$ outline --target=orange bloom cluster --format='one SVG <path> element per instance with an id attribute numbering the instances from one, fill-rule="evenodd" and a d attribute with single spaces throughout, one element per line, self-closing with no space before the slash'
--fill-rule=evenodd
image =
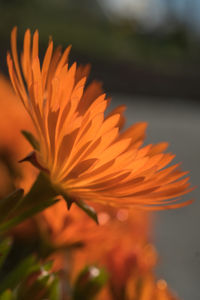
<path id="1" fill-rule="evenodd" d="M 150 229 L 149 224 L 149 214 L 143 212 L 135 211 L 131 212 L 126 209 L 118 209 L 101 206 L 99 205 L 95 207 L 97 209 L 100 226 L 97 226 L 92 219 L 87 216 L 82 210 L 75 206 L 71 207 L 70 211 L 66 210 L 66 204 L 64 200 L 60 200 L 56 205 L 45 210 L 37 217 L 41 228 L 48 237 L 55 245 L 60 246 L 75 243 L 79 241 L 83 242 L 84 246 L 84 251 L 77 251 L 78 260 L 77 265 L 73 267 L 76 274 L 85 264 L 85 262 L 92 263 L 95 261 L 102 262 L 102 253 L 111 253 L 117 245 L 118 251 L 121 247 L 132 254 L 129 256 L 136 256 L 132 252 L 133 244 L 137 244 L 140 248 L 146 245 L 147 236 Z M 119 246 L 121 237 L 124 237 L 121 246 Z M 62 262 L 60 266 L 58 263 L 57 268 L 61 268 Z M 105 254 L 103 259 L 105 263 Z M 97 245 L 101 245 L 101 247 L 97 247 Z"/>
<path id="2" fill-rule="evenodd" d="M 124 107 L 120 106 L 105 117 L 105 112 L 109 103 L 98 84 L 94 83 L 85 87 L 88 68 L 77 68 L 75 62 L 70 68 L 68 64 L 69 46 L 62 55 L 60 47 L 53 52 L 53 41 L 50 42 L 41 65 L 38 55 L 38 31 L 34 33 L 32 42 L 30 31 L 26 31 L 24 38 L 24 45 L 21 57 L 21 69 L 18 58 L 16 40 L 17 31 L 14 27 L 11 36 L 11 47 L 12 57 L 8 54 L 7 59 L 11 81 L 16 92 L 20 97 L 35 126 L 40 147 L 36 152 L 37 161 L 42 168 L 47 170 L 54 185 L 72 199 L 78 199 L 121 207 L 137 207 L 145 209 L 158 209 L 175 208 L 183 206 L 191 202 L 177 203 L 178 197 L 190 191 L 188 178 L 182 178 L 186 173 L 179 170 L 179 164 L 167 167 L 175 155 L 162 153 L 167 147 L 167 143 L 163 143 L 142 147 L 145 134 L 146 123 L 137 123 L 126 130 L 122 130 L 124 119 L 123 115 Z"/>
<path id="3" fill-rule="evenodd" d="M 84 247 L 69 252 L 65 250 L 53 254 L 52 258 L 54 261 L 54 270 L 66 269 L 73 283 L 78 274 L 85 265 L 95 265 L 99 267 L 105 267 L 109 274 L 109 279 L 108 283 L 100 293 L 97 299 L 114 300 L 131 300 L 135 299 L 140 300 L 173 300 L 177 299 L 169 292 L 166 282 L 163 280 L 156 281 L 152 271 L 157 261 L 157 254 L 154 247 L 148 243 L 148 234 L 150 230 L 150 218 L 149 214 L 139 211 L 132 211 L 125 209 L 118 209 L 98 206 L 99 218 L 100 226 L 97 227 L 95 223 L 82 211 L 73 205 L 70 212 L 65 210 L 66 203 L 62 200 L 53 207 L 47 209 L 37 218 L 44 232 L 53 243 L 60 246 L 82 241 Z"/>

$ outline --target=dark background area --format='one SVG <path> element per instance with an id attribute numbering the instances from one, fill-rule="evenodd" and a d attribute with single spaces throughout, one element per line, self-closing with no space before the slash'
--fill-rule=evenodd
<path id="1" fill-rule="evenodd" d="M 39 28 L 41 49 L 45 49 L 50 34 L 56 45 L 60 44 L 64 47 L 69 44 L 73 45 L 71 59 L 76 60 L 80 63 L 92 63 L 92 76 L 104 82 L 105 91 L 127 94 L 145 95 L 170 99 L 176 97 L 192 100 L 199 101 L 200 97 L 199 81 L 200 77 L 200 58 L 199 54 L 200 44 L 200 23 L 198 19 L 200 12 L 200 7 L 197 0 L 141 0 L 128 0 L 124 1 L 118 0 L 75 0 L 34 0 L 30 1 L 24 0 L 0 0 L 0 66 L 2 71 L 6 72 L 5 56 L 9 45 L 10 30 L 17 24 L 19 31 L 19 40 L 22 40 L 25 29 L 29 27 L 32 31 Z"/>
<path id="2" fill-rule="evenodd" d="M 191 206 L 179 210 L 156 213 L 156 217 L 153 236 L 160 255 L 160 261 L 156 273 L 167 280 L 170 287 L 176 291 L 182 300 L 200 300 L 199 286 L 200 274 L 200 243 L 199 228 L 200 206 L 199 184 L 200 122 L 199 105 L 200 101 L 200 0 L 65 0 L 5 0 L 0 2 L 0 70 L 7 75 L 6 58 L 6 53 L 9 48 L 10 33 L 14 25 L 18 25 L 19 49 L 21 47 L 25 30 L 28 26 L 33 31 L 39 29 L 41 54 L 43 56 L 50 34 L 56 45 L 62 44 L 63 48 L 72 43 L 72 49 L 70 57 L 72 63 L 75 59 L 79 64 L 92 63 L 91 77 L 102 81 L 105 91 L 113 97 L 112 106 L 125 103 L 128 108 L 126 115 L 128 125 L 140 121 L 148 121 L 149 125 L 147 142 L 169 141 L 170 145 L 169 151 L 177 154 L 176 162 L 182 162 L 183 170 L 190 170 L 192 186 L 198 186 L 191 195 L 187 195 L 186 199 L 195 198 L 196 202 Z"/>

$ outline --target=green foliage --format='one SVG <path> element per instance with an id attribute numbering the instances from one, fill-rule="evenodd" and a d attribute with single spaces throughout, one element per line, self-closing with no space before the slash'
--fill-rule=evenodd
<path id="1" fill-rule="evenodd" d="M 17 215 L 8 221 L 7 221 L 1 225 L 0 226 L 0 232 L 5 232 L 11 229 L 17 225 L 21 223 L 31 217 L 49 207 L 57 202 L 57 200 L 50 200 L 52 199 L 48 200 L 43 203 L 38 204 L 35 206 L 30 208 L 18 215 Z"/>
<path id="2" fill-rule="evenodd" d="M 15 241 L 12 243 L 10 237 L 0 241 L 0 300 L 42 300 L 46 299 L 53 300 L 61 300 L 61 282 L 57 274 L 51 273 L 52 261 L 41 265 L 37 257 L 45 259 L 51 254 L 57 251 L 72 251 L 77 248 L 82 247 L 83 243 L 80 241 L 59 246 L 53 245 L 42 236 L 37 240 L 39 245 L 33 245 L 29 248 L 26 240 L 24 245 Z M 8 196 L 0 201 L 0 233 L 2 236 L 15 226 L 45 209 L 58 201 L 57 196 L 62 195 L 68 204 L 68 209 L 73 202 L 98 224 L 98 219 L 95 210 L 82 201 L 75 199 L 70 199 L 67 195 L 63 195 L 58 188 L 51 183 L 49 176 L 46 172 L 40 172 L 36 180 L 28 193 L 24 197 L 24 190 L 18 189 Z M 64 279 L 65 290 L 70 293 L 69 299 L 74 300 L 82 299 L 83 300 L 93 300 L 97 294 L 101 289 L 107 280 L 107 275 L 105 271 L 93 266 L 91 266 L 84 269 L 77 278 L 74 288 L 71 288 L 67 278 Z M 19 256 L 15 253 L 19 253 L 20 249 L 25 249 L 28 251 L 22 251 Z M 33 247 L 38 247 L 37 250 Z"/>
<path id="3" fill-rule="evenodd" d="M 35 299 L 40 300 L 46 299 L 53 300 L 57 300 L 61 299 L 61 289 L 59 280 L 56 274 L 50 273 L 49 273 L 42 268 L 36 272 L 31 274 L 32 275 L 28 277 L 18 286 L 17 291 L 17 299 L 20 300 L 32 299 L 35 300 Z"/>
<path id="4" fill-rule="evenodd" d="M 85 268 L 84 268 L 79 275 L 75 283 L 73 294 L 73 300 L 91 300 L 95 299 L 95 297 L 105 284 L 108 278 L 108 276 L 105 270 L 101 268 L 97 268 L 96 266 L 89 266 Z"/>
<path id="5" fill-rule="evenodd" d="M 0 204 L 0 213 L 1 211 L 1 202 L 2 204 L 2 214 L 4 211 L 4 215 L 7 216 L 12 212 L 12 217 L 3 222 L 1 222 L 5 219 L 1 217 L 0 232 L 4 232 L 19 224 L 25 220 L 40 212 L 46 208 L 56 203 L 57 201 L 54 197 L 58 194 L 53 188 L 47 176 L 41 172 L 38 176 L 36 180 L 28 194 L 24 198 L 20 198 L 23 194 L 22 190 L 17 190 L 9 196 L 4 199 L 1 199 Z M 12 202 L 11 210 L 9 204 Z"/>
<path id="6" fill-rule="evenodd" d="M 17 189 L 9 195 L 3 199 L 0 200 L 0 215 L 1 221 L 3 220 L 15 210 L 19 204 L 22 198 L 24 193 L 23 189 Z"/>
<path id="7" fill-rule="evenodd" d="M 82 201 L 70 199 L 67 195 L 62 194 L 55 186 L 53 186 L 47 174 L 43 172 L 40 172 L 35 182 L 30 190 L 27 195 L 23 196 L 24 191 L 21 188 L 15 191 L 7 197 L 0 200 L 0 232 L 2 233 L 7 231 L 29 218 L 42 211 L 48 207 L 54 204 L 58 201 L 57 196 L 62 195 L 66 201 L 69 209 L 72 203 L 74 203 L 78 206 L 90 217 L 98 224 L 98 220 L 97 215 L 95 210 Z"/>
<path id="8" fill-rule="evenodd" d="M 4 292 L 0 294 L 0 300 L 14 300 L 14 296 L 12 291 L 10 290 L 5 290 Z"/>
<path id="9" fill-rule="evenodd" d="M 57 274 L 51 272 L 52 262 L 48 262 L 42 265 L 39 262 L 35 255 L 29 255 L 19 261 L 16 266 L 10 265 L 11 269 L 8 267 L 10 259 L 12 260 L 8 253 L 12 253 L 12 244 L 10 238 L 3 240 L 0 244 L 0 300 L 25 300 L 29 299 L 34 300 L 42 300 L 46 299 L 53 300 L 61 300 L 61 288 L 59 279 Z"/>
<path id="10" fill-rule="evenodd" d="M 18 282 L 22 280 L 25 278 L 33 272 L 37 270 L 39 267 L 39 265 L 38 265 L 35 257 L 31 255 L 31 256 L 26 258 L 15 267 L 14 270 L 13 270 L 6 275 L 0 283 L 0 292 L 2 292 L 6 290 L 7 289 L 13 289 L 20 283 Z"/>

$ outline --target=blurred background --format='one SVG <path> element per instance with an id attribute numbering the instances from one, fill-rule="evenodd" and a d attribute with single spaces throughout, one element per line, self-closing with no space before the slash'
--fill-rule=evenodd
<path id="1" fill-rule="evenodd" d="M 147 142 L 169 141 L 171 151 L 177 154 L 177 162 L 182 161 L 184 169 L 191 171 L 191 180 L 193 185 L 199 185 L 200 119 L 200 0 L 56 0 L 0 0 L 0 69 L 2 73 L 7 74 L 6 59 L 6 53 L 9 48 L 10 30 L 17 24 L 19 35 L 19 44 L 22 44 L 23 34 L 28 26 L 32 31 L 38 28 L 40 35 L 41 52 L 43 55 L 51 34 L 56 45 L 60 44 L 64 47 L 72 43 L 71 61 L 76 60 L 80 63 L 91 63 L 92 67 L 91 77 L 102 81 L 106 92 L 113 97 L 112 106 L 125 103 L 128 108 L 126 115 L 128 120 L 127 125 L 139 121 L 148 121 L 149 125 Z M 160 255 L 160 263 L 157 269 L 157 274 L 167 280 L 171 288 L 175 290 L 183 300 L 200 300 L 200 238 L 199 234 L 200 196 L 199 187 L 189 197 L 195 198 L 196 202 L 192 206 L 175 211 L 169 211 L 156 213 L 153 237 Z"/>
<path id="2" fill-rule="evenodd" d="M 107 92 L 114 91 L 122 93 L 168 97 L 179 97 L 193 99 L 199 99 L 200 92 L 198 88 L 200 72 L 199 68 L 200 60 L 199 52 L 200 44 L 200 2 L 196 0 L 77 0 L 35 0 L 31 1 L 21 0 L 0 0 L 0 15 L 1 19 L 0 30 L 1 54 L 7 53 L 9 34 L 14 25 L 18 25 L 20 37 L 23 35 L 25 28 L 29 27 L 33 30 L 39 28 L 41 45 L 46 45 L 49 35 L 53 36 L 54 42 L 64 45 L 73 44 L 72 57 L 81 62 L 91 62 L 93 67 L 93 76 L 103 81 Z M 1 68 L 5 69 L 5 60 L 0 59 Z"/>

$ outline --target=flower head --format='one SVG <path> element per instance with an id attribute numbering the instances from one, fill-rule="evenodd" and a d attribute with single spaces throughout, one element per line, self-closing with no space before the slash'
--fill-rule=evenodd
<path id="1" fill-rule="evenodd" d="M 99 84 L 95 82 L 85 87 L 88 73 L 88 67 L 77 67 L 76 63 L 69 67 L 68 58 L 70 46 L 62 53 L 59 47 L 53 53 L 53 43 L 51 39 L 41 64 L 38 55 L 38 31 L 34 33 L 31 46 L 31 35 L 28 29 L 24 37 L 24 45 L 20 64 L 18 58 L 16 42 L 17 31 L 14 27 L 11 36 L 11 49 L 12 57 L 8 54 L 7 59 L 10 77 L 15 90 L 32 119 L 36 129 L 39 146 L 36 152 L 37 160 L 44 170 L 48 170 L 51 181 L 62 191 L 73 199 L 79 199 L 117 206 L 140 207 L 148 209 L 155 209 L 176 208 L 187 204 L 190 202 L 177 203 L 177 197 L 181 196 L 189 191 L 188 178 L 181 178 L 187 173 L 181 171 L 178 164 L 165 168 L 173 159 L 175 155 L 162 153 L 167 147 L 167 143 L 163 143 L 142 147 L 147 123 L 138 123 L 123 131 L 124 115 L 123 117 L 124 106 L 118 107 L 106 116 L 104 115 L 109 103 Z"/>

